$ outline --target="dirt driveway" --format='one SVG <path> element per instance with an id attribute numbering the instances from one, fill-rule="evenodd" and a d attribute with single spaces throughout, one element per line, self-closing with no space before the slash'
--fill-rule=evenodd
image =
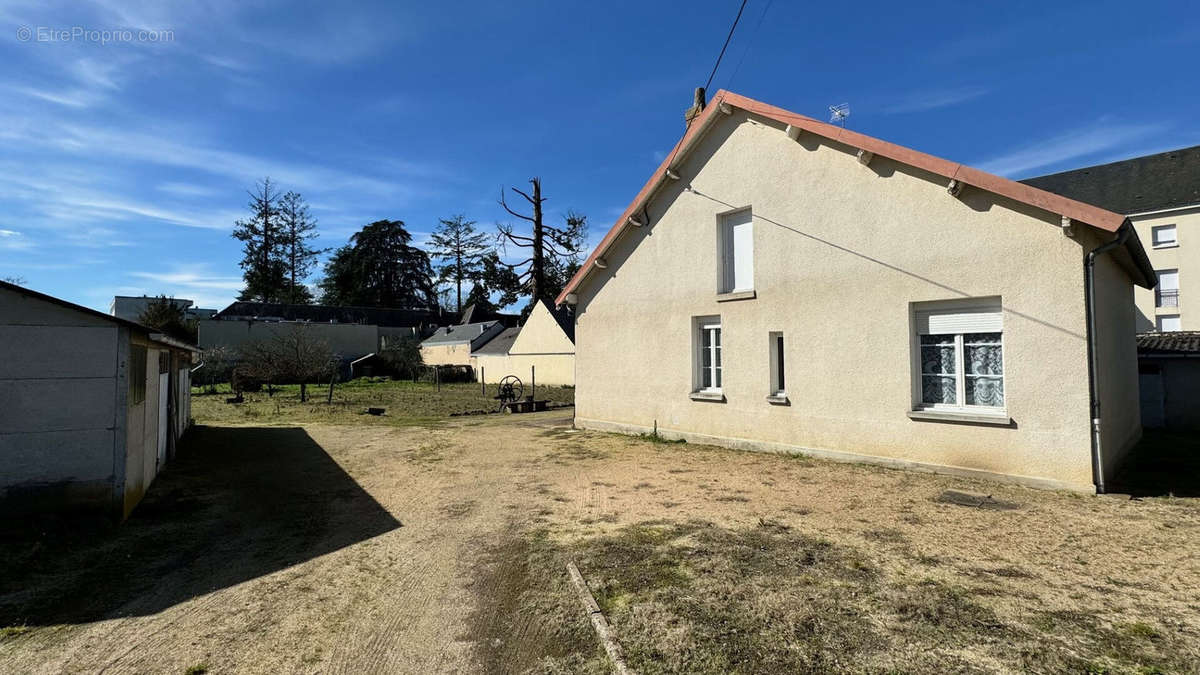
<path id="1" fill-rule="evenodd" d="M 431 428 L 366 426 L 200 427 L 127 524 L 106 533 L 51 523 L 6 541 L 0 575 L 0 671 L 15 673 L 104 672 L 430 672 L 603 672 L 605 663 L 567 585 L 562 561 L 578 559 L 639 671 L 756 671 L 779 655 L 720 646 L 755 641 L 726 635 L 732 625 L 765 636 L 782 624 L 791 632 L 780 639 L 810 663 L 865 669 L 1000 671 L 1078 668 L 1097 659 L 1118 670 L 1154 665 L 1195 673 L 1200 656 L 1200 509 L 1193 499 L 1124 500 L 1075 496 L 935 476 L 574 431 L 564 411 L 526 416 L 467 418 Z M 831 643 L 820 630 L 846 631 L 824 614 L 810 620 L 787 612 L 820 604 L 871 631 L 854 644 Z M 945 500 L 945 490 L 989 493 L 1012 509 L 965 506 Z M 722 594 L 721 632 L 711 632 L 704 598 Z M 823 661 L 837 648 L 869 655 L 851 663 Z M 922 622 L 939 624 L 943 632 L 905 632 Z"/>

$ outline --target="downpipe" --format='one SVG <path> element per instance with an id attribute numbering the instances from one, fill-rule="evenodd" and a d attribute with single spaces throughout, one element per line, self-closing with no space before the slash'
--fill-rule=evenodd
<path id="1" fill-rule="evenodd" d="M 1086 339 L 1090 396 L 1091 446 L 1094 484 L 1098 495 L 1106 493 L 1101 442 L 1101 407 L 1098 380 L 1099 365 L 1096 344 L 1095 294 L 1094 267 L 1096 258 L 1114 249 L 1124 245 L 1133 230 L 1131 225 L 1127 220 L 1121 227 L 1114 239 L 1088 252 L 1085 257 L 1084 267 L 1085 281 L 1085 303 L 1087 334 Z"/>

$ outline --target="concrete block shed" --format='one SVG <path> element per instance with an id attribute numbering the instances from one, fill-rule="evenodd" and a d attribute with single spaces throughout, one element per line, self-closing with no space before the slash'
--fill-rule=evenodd
<path id="1" fill-rule="evenodd" d="M 190 370 L 196 348 L 138 324 L 8 283 L 0 282 L 0 403 L 0 503 L 7 514 L 67 510 L 103 511 L 120 521 L 129 515 L 164 464 L 173 457 L 177 441 L 190 424 Z"/>

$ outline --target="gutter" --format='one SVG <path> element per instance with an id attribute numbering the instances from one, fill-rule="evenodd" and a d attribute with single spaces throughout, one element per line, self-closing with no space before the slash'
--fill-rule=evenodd
<path id="1" fill-rule="evenodd" d="M 1131 223 L 1127 219 L 1118 230 L 1117 237 L 1086 253 L 1084 264 L 1085 286 L 1085 310 L 1086 314 L 1088 369 L 1090 396 L 1091 444 L 1093 478 L 1097 494 L 1103 494 L 1107 491 L 1105 487 L 1101 441 L 1101 408 L 1098 383 L 1099 359 L 1095 342 L 1096 338 L 1094 267 L 1096 258 L 1124 245 L 1133 231 Z"/>

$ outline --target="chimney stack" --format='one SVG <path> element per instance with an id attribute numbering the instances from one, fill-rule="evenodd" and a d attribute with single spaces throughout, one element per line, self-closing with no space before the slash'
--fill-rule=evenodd
<path id="1" fill-rule="evenodd" d="M 689 125 L 703 110 L 706 104 L 706 96 L 704 87 L 699 87 L 695 89 L 693 105 L 685 111 L 685 126 Z"/>

